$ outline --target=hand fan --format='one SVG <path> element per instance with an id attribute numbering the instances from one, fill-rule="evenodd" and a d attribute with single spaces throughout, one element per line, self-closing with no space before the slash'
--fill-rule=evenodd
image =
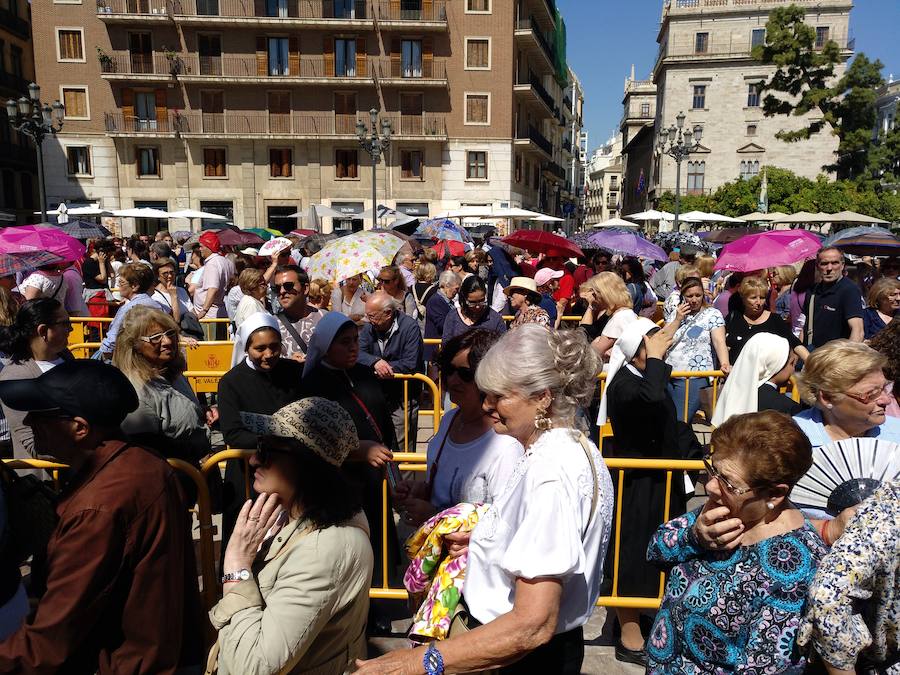
<path id="1" fill-rule="evenodd" d="M 900 474 L 900 444 L 873 438 L 850 438 L 813 449 L 813 464 L 809 471 L 800 479 L 791 492 L 790 498 L 797 506 L 826 509 L 830 512 L 854 505 L 853 499 L 863 500 L 883 481 L 896 479 Z"/>

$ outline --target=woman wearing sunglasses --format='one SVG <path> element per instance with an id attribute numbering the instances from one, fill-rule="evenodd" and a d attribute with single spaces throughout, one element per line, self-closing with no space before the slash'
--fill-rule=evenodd
<path id="1" fill-rule="evenodd" d="M 211 451 L 207 416 L 183 374 L 186 368 L 186 362 L 179 348 L 179 329 L 173 318 L 165 312 L 143 306 L 136 306 L 128 313 L 128 320 L 123 323 L 117 339 L 112 362 L 131 382 L 138 394 L 139 407 L 127 416 L 122 424 L 123 431 L 134 441 L 155 449 L 168 458 L 178 458 L 196 464 Z"/>
<path id="2" fill-rule="evenodd" d="M 488 305 L 486 285 L 477 275 L 470 275 L 463 280 L 458 293 L 459 308 L 448 313 L 443 326 L 442 343 L 473 328 L 478 328 L 499 333 L 505 333 L 507 329 L 506 325 L 501 316 Z"/>
<path id="3" fill-rule="evenodd" d="M 427 457 L 428 470 L 425 481 L 404 481 L 395 488 L 396 502 L 407 524 L 417 527 L 434 514 L 458 503 L 492 503 L 506 484 L 517 462 L 524 454 L 524 448 L 513 436 L 496 434 L 490 418 L 483 409 L 483 398 L 474 381 L 479 362 L 500 336 L 487 330 L 473 330 L 448 341 L 440 351 L 439 360 L 445 388 L 456 407 L 443 416 L 439 430 L 428 444 Z"/>
<path id="4" fill-rule="evenodd" d="M 669 573 L 661 607 L 647 642 L 648 673 L 803 673 L 807 661 L 794 645 L 810 586 L 820 558 L 826 554 L 826 546 L 815 527 L 787 500 L 787 495 L 812 464 L 812 448 L 806 435 L 788 416 L 773 410 L 731 417 L 712 433 L 711 454 L 705 458 L 708 500 L 705 506 L 662 525 L 651 541 L 646 557 Z M 702 548 L 696 528 L 704 513 L 720 508 L 740 522 L 737 542 L 721 540 L 713 550 Z"/>
<path id="5" fill-rule="evenodd" d="M 368 538 L 369 526 L 360 509 L 359 497 L 340 468 L 359 443 L 352 418 L 340 405 L 322 398 L 312 397 L 286 405 L 271 416 L 245 414 L 246 423 L 259 435 L 258 451 L 250 460 L 257 500 L 245 502 L 224 555 L 223 597 L 209 614 L 219 636 L 209 656 L 207 671 L 225 675 L 301 673 L 340 675 L 351 670 L 353 661 L 366 653 L 365 625 L 369 604 L 368 591 L 373 565 L 373 554 Z"/>

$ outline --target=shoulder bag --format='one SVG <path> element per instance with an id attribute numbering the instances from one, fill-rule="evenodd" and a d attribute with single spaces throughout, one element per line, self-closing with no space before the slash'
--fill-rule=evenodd
<path id="1" fill-rule="evenodd" d="M 21 476 L 0 461 L 0 480 L 8 516 L 7 528 L 3 536 L 1 551 L 5 559 L 11 559 L 21 564 L 30 557 L 44 553 L 58 520 L 56 511 L 57 497 L 54 491 L 33 475 Z"/>

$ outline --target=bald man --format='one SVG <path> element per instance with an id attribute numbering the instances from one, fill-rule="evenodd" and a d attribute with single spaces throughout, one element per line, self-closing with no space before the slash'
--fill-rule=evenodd
<path id="1" fill-rule="evenodd" d="M 400 451 L 415 451 L 418 414 L 418 402 L 422 384 L 414 380 L 409 383 L 409 414 L 405 425 L 404 420 L 404 382 L 393 378 L 395 374 L 408 374 L 423 372 L 423 355 L 424 345 L 418 322 L 400 310 L 398 302 L 384 291 L 378 291 L 370 295 L 366 303 L 366 316 L 368 321 L 361 330 L 359 341 L 359 363 L 372 368 L 375 375 L 383 381 L 383 390 L 390 409 Z M 405 430 L 409 431 L 405 442 Z"/>

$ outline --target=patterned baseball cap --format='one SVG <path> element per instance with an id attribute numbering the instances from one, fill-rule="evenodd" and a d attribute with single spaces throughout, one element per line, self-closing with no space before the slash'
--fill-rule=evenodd
<path id="1" fill-rule="evenodd" d="M 271 415 L 241 412 L 242 425 L 257 435 L 271 435 L 296 440 L 332 465 L 341 466 L 351 451 L 359 447 L 359 440 L 354 422 L 345 409 L 335 402 L 319 397 L 309 397 L 286 405 Z"/>

